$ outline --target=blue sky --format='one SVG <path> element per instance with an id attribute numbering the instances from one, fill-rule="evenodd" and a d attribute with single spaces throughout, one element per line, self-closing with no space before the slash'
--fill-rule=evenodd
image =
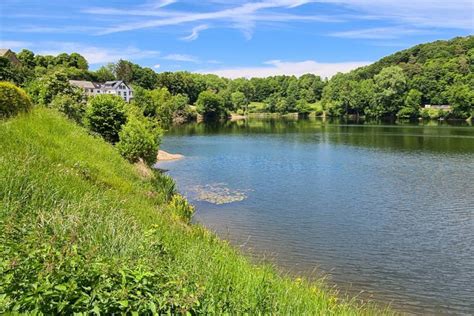
<path id="1" fill-rule="evenodd" d="M 371 62 L 396 51 L 424 42 L 474 34 L 474 0 L 381 0 L 377 1 L 361 0 L 262 0 L 258 1 L 238 0 L 143 0 L 139 1 L 123 0 L 42 1 L 36 0 L 2 0 L 0 7 L 0 46 L 18 51 L 27 48 L 42 54 L 57 54 L 63 52 L 79 52 L 87 58 L 92 69 L 96 69 L 102 65 L 123 58 L 153 69 L 158 72 L 180 70 L 213 73 L 228 77 L 314 73 L 327 77 L 339 71 L 346 71 Z"/>

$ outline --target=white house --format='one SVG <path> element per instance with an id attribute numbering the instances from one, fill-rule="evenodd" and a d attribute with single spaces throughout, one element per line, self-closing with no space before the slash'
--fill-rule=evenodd
<path id="1" fill-rule="evenodd" d="M 133 97 L 133 89 L 122 80 L 112 81 L 108 81 L 103 84 L 88 81 L 76 80 L 69 80 L 69 83 L 74 86 L 78 87 L 84 90 L 85 94 L 89 96 L 94 96 L 100 94 L 112 94 L 117 95 L 124 99 L 126 102 L 130 102 Z"/>
<path id="2" fill-rule="evenodd" d="M 447 111 L 451 110 L 451 106 L 449 105 L 434 105 L 426 104 L 425 103 L 424 108 L 429 108 L 443 110 Z"/>

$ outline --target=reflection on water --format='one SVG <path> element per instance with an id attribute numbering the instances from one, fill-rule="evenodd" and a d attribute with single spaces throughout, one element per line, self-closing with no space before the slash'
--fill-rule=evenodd
<path id="1" fill-rule="evenodd" d="M 396 308 L 415 313 L 472 314 L 474 309 L 474 200 L 474 128 L 466 124 L 452 126 L 446 123 L 431 125 L 409 125 L 355 124 L 317 120 L 253 120 L 220 124 L 192 124 L 173 129 L 165 137 L 163 149 L 184 154 L 186 159 L 159 164 L 177 180 L 179 188 L 198 207 L 195 219 L 237 245 L 244 244 L 248 253 L 258 256 L 270 254 L 270 259 L 291 273 L 313 275 L 315 268 L 328 275 L 329 281 L 352 294 L 364 291 L 362 297 L 371 297 L 382 302 L 391 302 Z"/>

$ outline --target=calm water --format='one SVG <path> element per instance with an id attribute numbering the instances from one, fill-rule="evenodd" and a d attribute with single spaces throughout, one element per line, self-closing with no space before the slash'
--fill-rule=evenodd
<path id="1" fill-rule="evenodd" d="M 336 284 L 341 291 L 364 298 L 392 304 L 394 308 L 411 313 L 434 314 L 474 314 L 474 126 L 369 125 L 332 123 L 318 120 L 264 120 L 252 119 L 218 125 L 193 124 L 173 129 L 166 135 L 162 149 L 186 155 L 182 161 L 160 163 L 177 181 L 180 191 L 190 198 L 197 207 L 195 219 L 254 256 L 268 259 L 290 273 L 309 276 L 327 275 L 329 284 Z"/>

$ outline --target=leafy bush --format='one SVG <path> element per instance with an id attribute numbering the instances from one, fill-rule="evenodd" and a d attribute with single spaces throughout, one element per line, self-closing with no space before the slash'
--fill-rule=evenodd
<path id="1" fill-rule="evenodd" d="M 176 187 L 175 181 L 169 176 L 155 169 L 151 169 L 153 170 L 155 175 L 153 179 L 152 178 L 151 183 L 155 191 L 159 193 L 162 198 L 165 202 L 169 202 L 176 193 L 177 192 Z"/>
<path id="2" fill-rule="evenodd" d="M 140 120 L 136 117 L 131 117 L 119 133 L 119 138 L 120 140 L 117 144 L 117 148 L 122 156 L 131 162 L 136 162 L 140 159 L 150 165 L 156 162 L 156 157 L 160 140 L 160 133 L 158 129 L 153 127 L 144 117 Z"/>
<path id="3" fill-rule="evenodd" d="M 62 94 L 65 95 L 72 95 L 77 94 L 77 89 L 76 89 L 70 85 L 68 76 L 64 70 L 60 70 L 43 76 L 29 83 L 27 87 L 27 93 L 31 96 L 34 103 L 47 106 L 49 105 L 56 95 Z"/>
<path id="4" fill-rule="evenodd" d="M 104 95 L 106 94 L 96 96 L 90 99 L 86 112 L 85 121 L 90 130 L 101 135 L 106 140 L 111 143 L 116 143 L 119 139 L 119 133 L 126 121 L 127 120 L 125 108 L 125 101 L 120 97 L 113 95 Z"/>
<path id="5" fill-rule="evenodd" d="M 421 111 L 421 117 L 424 119 L 436 119 L 445 118 L 450 114 L 448 113 L 450 112 L 439 109 L 429 108 L 423 108 Z"/>
<path id="6" fill-rule="evenodd" d="M 322 103 L 323 102 L 319 101 L 318 102 L 310 104 L 309 104 L 311 111 L 312 112 L 317 116 L 321 116 L 324 112 Z"/>
<path id="7" fill-rule="evenodd" d="M 86 109 L 86 104 L 82 100 L 78 100 L 78 98 L 74 96 L 65 94 L 56 95 L 50 105 L 52 107 L 63 113 L 70 119 L 74 121 L 79 124 L 82 124 L 85 115 Z"/>
<path id="8" fill-rule="evenodd" d="M 17 114 L 20 112 L 27 112 L 32 106 L 31 102 L 25 91 L 11 83 L 7 82 L 0 82 L 0 117 L 9 117 Z"/>
<path id="9" fill-rule="evenodd" d="M 179 219 L 185 222 L 185 223 L 189 223 L 193 214 L 195 210 L 193 206 L 189 204 L 189 202 L 182 196 L 178 194 L 174 194 L 176 195 L 173 195 L 171 200 L 168 205 L 167 209 L 168 211 Z"/>

